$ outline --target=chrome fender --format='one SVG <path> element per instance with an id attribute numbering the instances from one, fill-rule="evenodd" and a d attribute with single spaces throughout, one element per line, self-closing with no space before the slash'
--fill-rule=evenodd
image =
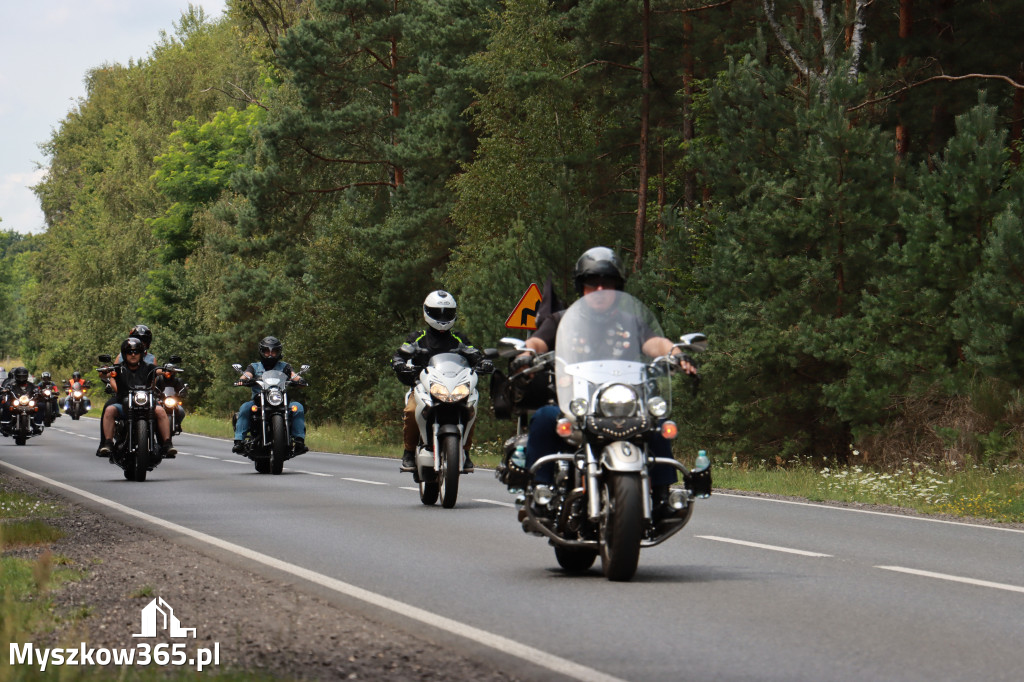
<path id="1" fill-rule="evenodd" d="M 645 469 L 644 447 L 625 441 L 616 441 L 609 444 L 602 449 L 600 457 L 601 467 L 606 470 L 621 472 L 639 472 Z"/>

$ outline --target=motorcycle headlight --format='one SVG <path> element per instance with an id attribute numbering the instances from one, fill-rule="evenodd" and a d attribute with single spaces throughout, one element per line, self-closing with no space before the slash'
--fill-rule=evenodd
<path id="1" fill-rule="evenodd" d="M 133 393 L 132 399 L 135 405 L 140 406 L 144 406 L 148 404 L 148 392 L 139 390 Z"/>
<path id="2" fill-rule="evenodd" d="M 18 400 L 19 404 L 23 405 L 27 405 L 30 403 L 30 399 L 27 395 L 23 395 L 18 398 Z"/>
<path id="3" fill-rule="evenodd" d="M 635 413 L 637 405 L 637 394 L 633 389 L 625 385 L 619 384 L 609 387 L 602 392 L 599 402 L 599 406 L 602 414 L 608 417 L 630 417 Z"/>
<path id="4" fill-rule="evenodd" d="M 45 389 L 44 391 L 44 395 L 48 398 L 51 394 L 51 390 L 49 389 Z"/>
<path id="5" fill-rule="evenodd" d="M 660 397 L 656 396 L 648 399 L 648 411 L 655 417 L 659 418 L 665 416 L 668 410 L 668 405 L 667 401 Z"/>
<path id="6" fill-rule="evenodd" d="M 283 402 L 284 398 L 282 392 L 276 388 L 272 388 L 267 391 L 266 398 L 267 402 L 272 406 L 280 406 Z"/>
<path id="7" fill-rule="evenodd" d="M 169 409 L 174 409 L 178 404 L 178 399 L 172 396 L 169 396 L 164 399 L 164 406 Z"/>
<path id="8" fill-rule="evenodd" d="M 81 398 L 83 394 L 81 391 L 74 391 L 73 393 L 73 397 L 76 398 Z"/>
<path id="9" fill-rule="evenodd" d="M 469 396 L 470 390 L 469 383 L 459 384 L 452 392 L 450 399 L 453 402 L 465 399 Z"/>
<path id="10" fill-rule="evenodd" d="M 570 413 L 577 417 L 581 417 L 586 414 L 588 407 L 588 400 L 581 398 L 576 398 L 571 401 L 569 407 Z"/>
<path id="11" fill-rule="evenodd" d="M 447 388 L 443 385 L 439 383 L 433 383 L 430 387 L 430 393 L 433 398 L 442 402 L 448 402 L 450 399 L 450 394 Z"/>

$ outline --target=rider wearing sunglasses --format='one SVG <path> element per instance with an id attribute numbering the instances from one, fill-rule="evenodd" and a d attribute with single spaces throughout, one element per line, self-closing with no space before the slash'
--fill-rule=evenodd
<path id="1" fill-rule="evenodd" d="M 109 375 L 109 385 L 115 396 L 105 405 L 102 417 L 102 439 L 100 447 L 96 454 L 100 457 L 109 457 L 113 452 L 113 441 L 116 417 L 123 414 L 122 401 L 127 397 L 132 386 L 149 386 L 154 380 L 156 366 L 151 362 L 145 362 L 146 346 L 140 338 L 130 337 L 121 344 L 120 355 L 121 362 L 114 365 L 116 370 Z M 166 413 L 162 408 L 154 411 L 157 425 L 157 431 L 161 439 L 161 457 L 172 457 L 176 452 L 171 440 L 169 420 Z M 161 380 L 158 376 L 157 381 L 158 388 Z"/>

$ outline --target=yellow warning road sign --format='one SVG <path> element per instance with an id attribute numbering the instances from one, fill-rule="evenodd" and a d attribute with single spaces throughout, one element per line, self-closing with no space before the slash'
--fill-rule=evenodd
<path id="1" fill-rule="evenodd" d="M 531 284 L 507 319 L 505 323 L 506 328 L 513 329 L 520 329 L 533 330 L 537 329 L 536 313 L 542 298 L 540 288 L 535 284 Z"/>

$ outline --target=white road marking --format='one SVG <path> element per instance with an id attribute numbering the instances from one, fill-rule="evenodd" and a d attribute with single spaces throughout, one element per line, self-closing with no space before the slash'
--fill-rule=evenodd
<path id="1" fill-rule="evenodd" d="M 296 473 L 299 473 L 323 477 L 333 477 L 333 475 L 324 473 L 316 472 L 301 470 L 292 470 Z"/>
<path id="2" fill-rule="evenodd" d="M 1024 587 L 970 578 L 921 570 L 895 566 L 875 566 L 875 568 L 926 577 L 951 581 L 978 586 L 1005 590 L 1015 592 L 1024 593 Z"/>
<path id="3" fill-rule="evenodd" d="M 483 503 L 500 506 L 504 507 L 515 508 L 515 505 L 511 503 L 505 502 L 486 499 L 475 499 L 472 501 Z"/>
<path id="4" fill-rule="evenodd" d="M 416 492 L 419 492 L 419 488 L 417 487 L 403 486 L 399 489 L 412 491 Z"/>
<path id="5" fill-rule="evenodd" d="M 832 557 L 832 555 L 796 549 L 758 543 L 716 536 L 698 535 L 695 537 L 728 543 L 788 553 L 812 557 L 827 558 Z"/>
<path id="6" fill-rule="evenodd" d="M 228 463 L 242 465 L 248 465 L 250 462 L 245 462 L 239 461 L 232 459 L 223 458 L 219 458 L 220 460 Z M 219 459 L 217 458 L 210 458 L 213 459 Z"/>
<path id="7" fill-rule="evenodd" d="M 858 513 L 883 516 L 915 521 L 923 521 L 927 522 L 968 527 L 978 529 L 1002 531 L 1016 533 L 1024 533 L 1024 529 L 979 524 L 938 519 L 925 516 L 916 516 L 837 506 L 761 497 L 754 495 L 743 495 L 715 492 L 711 499 L 718 497 L 729 497 L 747 500 L 812 507 L 819 509 L 837 511 Z M 708 503 L 702 501 L 702 505 Z"/>
<path id="8" fill-rule="evenodd" d="M 6 467 L 56 488 L 60 488 L 86 499 L 161 527 L 233 553 L 246 559 L 257 562 L 322 586 L 344 595 L 484 645 L 506 655 L 511 655 L 559 674 L 585 682 L 626 682 L 621 679 L 488 631 L 480 629 L 336 579 L 174 523 L 15 466 L 5 463 Z"/>
<path id="9" fill-rule="evenodd" d="M 201 458 L 212 460 L 219 460 L 222 458 L 210 456 L 197 454 L 196 457 Z"/>
<path id="10" fill-rule="evenodd" d="M 342 477 L 342 480 L 373 485 L 378 485 L 385 486 L 389 483 L 383 482 L 366 480 L 362 479 Z"/>

